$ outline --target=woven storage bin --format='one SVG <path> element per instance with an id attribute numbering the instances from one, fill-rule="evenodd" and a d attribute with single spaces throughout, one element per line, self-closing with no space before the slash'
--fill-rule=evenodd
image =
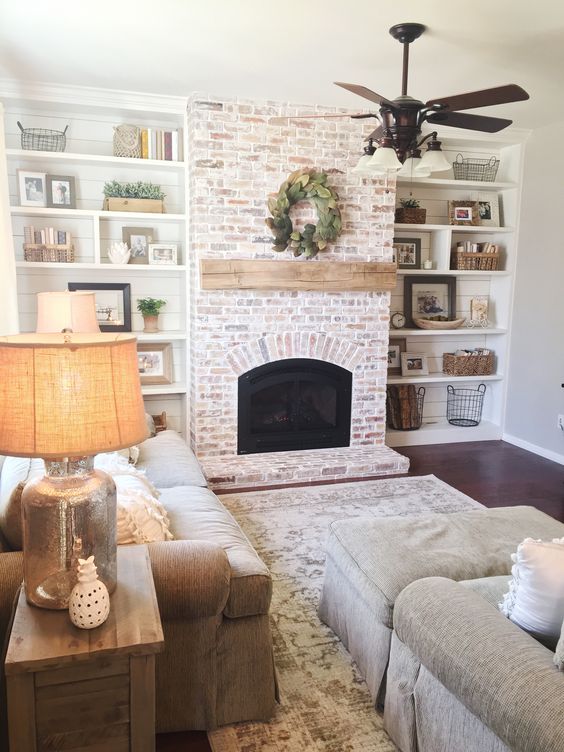
<path id="1" fill-rule="evenodd" d="M 28 262 L 46 262 L 71 263 L 75 262 L 74 249 L 73 245 L 52 245 L 30 244 L 24 244 L 24 260 Z"/>
<path id="2" fill-rule="evenodd" d="M 426 218 L 426 209 L 420 208 L 399 207 L 395 209 L 395 223 L 420 224 L 425 224 Z"/>
<path id="3" fill-rule="evenodd" d="M 490 253 L 468 252 L 454 251 L 452 255 L 453 261 L 452 268 L 458 270 L 472 270 L 495 271 L 499 269 L 500 256 L 500 252 Z"/>
<path id="4" fill-rule="evenodd" d="M 443 373 L 454 376 L 490 375 L 494 373 L 495 363 L 495 354 L 492 352 L 486 355 L 477 354 L 475 355 L 465 355 L 457 356 L 452 353 L 443 353 Z"/>

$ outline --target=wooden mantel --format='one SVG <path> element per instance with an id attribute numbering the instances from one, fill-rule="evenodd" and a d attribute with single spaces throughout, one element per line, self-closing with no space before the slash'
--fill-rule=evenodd
<path id="1" fill-rule="evenodd" d="M 352 291 L 385 291 L 394 289 L 397 281 L 397 267 L 395 263 L 376 262 L 294 261 L 283 261 L 260 259 L 204 259 L 200 261 L 201 286 L 203 290 L 235 289 L 325 291 L 329 292 Z"/>

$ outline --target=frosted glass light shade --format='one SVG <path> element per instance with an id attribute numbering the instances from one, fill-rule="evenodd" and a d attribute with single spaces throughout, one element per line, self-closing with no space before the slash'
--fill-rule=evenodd
<path id="1" fill-rule="evenodd" d="M 0 454 L 51 459 L 89 455 L 117 450 L 143 441 L 147 435 L 137 361 L 136 338 L 130 335 L 102 334 L 28 334 L 0 337 Z"/>
<path id="2" fill-rule="evenodd" d="M 357 174 L 363 175 L 368 177 L 371 176 L 383 175 L 385 172 L 385 170 L 380 168 L 376 168 L 372 166 L 372 155 L 364 154 L 359 160 L 356 166 L 353 168 L 352 173 Z"/>
<path id="3" fill-rule="evenodd" d="M 401 169 L 402 165 L 392 147 L 384 146 L 380 146 L 371 158 L 370 165 L 371 169 L 379 170 L 384 172 L 389 171 L 397 171 Z"/>
<path id="4" fill-rule="evenodd" d="M 398 173 L 398 176 L 416 178 L 427 177 L 431 174 L 430 170 L 421 165 L 422 161 L 422 157 L 408 157 L 405 161 L 401 169 Z"/>
<path id="5" fill-rule="evenodd" d="M 421 168 L 428 170 L 429 173 L 450 170 L 451 165 L 445 157 L 443 152 L 439 150 L 432 150 L 428 149 L 423 156 L 421 160 Z"/>
<path id="6" fill-rule="evenodd" d="M 43 292 L 37 294 L 37 333 L 59 333 L 66 329 L 76 333 L 99 333 L 100 329 L 96 318 L 95 299 L 95 292 L 69 291 L 60 292 Z"/>

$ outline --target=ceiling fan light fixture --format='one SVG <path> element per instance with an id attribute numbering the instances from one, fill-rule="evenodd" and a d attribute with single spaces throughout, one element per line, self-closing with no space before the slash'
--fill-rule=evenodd
<path id="1" fill-rule="evenodd" d="M 441 142 L 437 140 L 435 133 L 428 144 L 427 149 L 421 160 L 420 169 L 428 170 L 428 173 L 439 172 L 451 169 L 451 165 L 443 154 L 441 147 Z"/>
<path id="2" fill-rule="evenodd" d="M 401 169 L 398 173 L 399 177 L 417 178 L 428 177 L 432 173 L 429 169 L 421 165 L 422 161 L 420 149 L 415 149 L 410 152 L 409 156 L 405 161 Z"/>
<path id="3" fill-rule="evenodd" d="M 397 156 L 391 138 L 385 136 L 381 142 L 380 146 L 376 150 L 370 161 L 371 170 L 377 172 L 394 172 L 402 169 L 402 165 Z"/>
<path id="4" fill-rule="evenodd" d="M 368 145 L 364 147 L 363 154 L 356 165 L 352 170 L 352 173 L 368 176 L 372 175 L 383 174 L 383 171 L 378 171 L 371 167 L 372 156 L 373 156 L 376 150 L 372 139 L 369 139 Z"/>

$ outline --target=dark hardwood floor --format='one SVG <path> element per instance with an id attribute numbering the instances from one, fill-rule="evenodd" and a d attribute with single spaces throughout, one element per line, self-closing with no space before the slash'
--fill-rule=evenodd
<path id="1" fill-rule="evenodd" d="M 501 441 L 489 441 L 402 448 L 396 450 L 411 459 L 409 475 L 434 474 L 442 480 L 489 507 L 525 504 L 534 506 L 564 523 L 564 467 Z M 157 735 L 157 752 L 212 752 L 204 732 L 187 732 Z M 346 483 L 356 479 L 347 479 Z"/>

